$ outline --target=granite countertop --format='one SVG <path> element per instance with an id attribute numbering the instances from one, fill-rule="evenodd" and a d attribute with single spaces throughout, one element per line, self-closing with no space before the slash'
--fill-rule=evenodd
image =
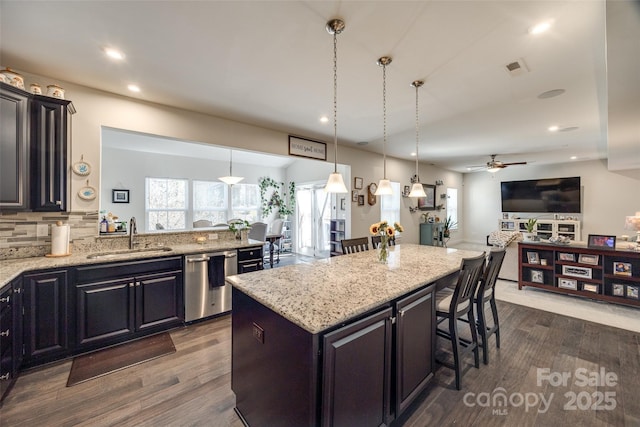
<path id="1" fill-rule="evenodd" d="M 376 250 L 319 260 L 313 263 L 293 265 L 228 277 L 227 281 L 246 294 L 309 332 L 315 334 L 346 321 L 458 270 L 463 258 L 478 256 L 481 252 L 460 250 L 410 244 L 390 246 L 388 264 L 379 264 Z"/>
<path id="2" fill-rule="evenodd" d="M 262 246 L 264 242 L 247 239 L 241 240 L 230 240 L 208 241 L 204 244 L 193 243 L 183 244 L 174 244 L 163 246 L 159 245 L 141 248 L 143 252 L 130 252 L 126 250 L 110 251 L 102 251 L 98 253 L 114 254 L 104 258 L 88 258 L 91 252 L 81 252 L 62 257 L 35 257 L 1 260 L 0 265 L 0 289 L 16 277 L 24 272 L 81 265 L 96 264 L 152 258 L 223 251 L 255 246 Z M 162 250 L 168 247 L 172 250 Z"/>

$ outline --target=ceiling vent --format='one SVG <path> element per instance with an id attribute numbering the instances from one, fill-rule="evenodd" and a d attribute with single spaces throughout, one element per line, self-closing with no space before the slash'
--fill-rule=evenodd
<path id="1" fill-rule="evenodd" d="M 505 68 L 506 72 L 513 77 L 519 76 L 528 73 L 528 69 L 523 59 L 519 59 L 515 61 L 507 64 L 506 63 Z"/>

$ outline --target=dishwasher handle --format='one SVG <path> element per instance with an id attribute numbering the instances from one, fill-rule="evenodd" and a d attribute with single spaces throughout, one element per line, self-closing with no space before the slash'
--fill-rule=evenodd
<path id="1" fill-rule="evenodd" d="M 237 257 L 237 252 L 232 252 L 234 253 L 225 254 L 225 258 L 228 259 Z"/>
<path id="2" fill-rule="evenodd" d="M 186 259 L 187 263 L 191 263 L 208 262 L 210 259 L 210 257 L 206 257 L 202 258 L 188 258 Z"/>

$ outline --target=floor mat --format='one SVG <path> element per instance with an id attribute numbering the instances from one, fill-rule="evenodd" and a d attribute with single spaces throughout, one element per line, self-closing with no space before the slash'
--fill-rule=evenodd
<path id="1" fill-rule="evenodd" d="M 176 350 L 172 340 L 168 333 L 164 333 L 156 335 L 85 355 L 74 358 L 68 379 L 67 386 L 68 387 L 117 371 L 157 358 L 164 355 L 174 353 Z"/>

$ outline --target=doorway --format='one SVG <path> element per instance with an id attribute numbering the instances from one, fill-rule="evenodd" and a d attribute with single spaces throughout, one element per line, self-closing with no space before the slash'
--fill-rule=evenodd
<path id="1" fill-rule="evenodd" d="M 324 191 L 325 182 L 297 185 L 296 188 L 297 224 L 296 252 L 301 254 L 318 258 L 328 258 L 330 254 L 329 236 L 331 213 L 331 198 L 329 194 Z"/>

